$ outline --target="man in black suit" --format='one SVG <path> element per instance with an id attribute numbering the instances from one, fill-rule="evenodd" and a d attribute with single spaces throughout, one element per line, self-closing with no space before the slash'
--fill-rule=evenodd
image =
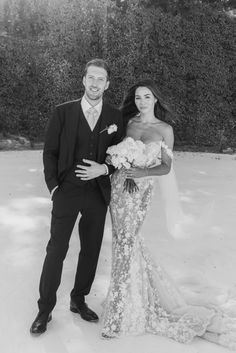
<path id="1" fill-rule="evenodd" d="M 107 207 L 110 201 L 111 186 L 109 176 L 115 169 L 105 162 L 107 148 L 120 142 L 123 135 L 123 127 L 121 113 L 103 100 L 103 93 L 109 88 L 110 71 L 108 65 L 102 59 L 94 59 L 86 64 L 83 80 L 85 91 L 84 95 L 81 99 L 65 103 L 56 107 L 54 114 L 48 125 L 43 155 L 45 179 L 53 201 L 51 224 L 51 236 L 47 246 L 45 259 L 40 280 L 40 297 L 38 301 L 39 312 L 30 329 L 31 334 L 40 334 L 46 331 L 48 322 L 52 319 L 51 313 L 56 303 L 56 293 L 60 284 L 63 264 L 69 245 L 70 237 L 79 212 L 81 216 L 79 222 L 80 250 L 74 285 L 71 294 L 70 310 L 81 315 L 84 320 L 98 322 L 98 316 L 85 304 L 85 296 L 89 294 L 95 275 L 104 229 Z"/>

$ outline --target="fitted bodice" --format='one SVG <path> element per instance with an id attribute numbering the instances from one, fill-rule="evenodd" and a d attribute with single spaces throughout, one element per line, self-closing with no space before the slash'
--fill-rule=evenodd
<path id="1" fill-rule="evenodd" d="M 144 153 L 146 156 L 146 160 L 145 167 L 149 167 L 160 164 L 161 162 L 161 152 L 163 141 L 153 141 L 148 143 L 144 143 L 141 141 L 144 145 Z"/>
<path id="2" fill-rule="evenodd" d="M 160 164 L 161 163 L 162 155 L 162 150 L 164 150 L 170 158 L 173 158 L 173 153 L 171 149 L 167 146 L 163 140 L 156 141 L 152 141 L 145 143 L 141 140 L 135 140 L 131 137 L 126 137 L 126 140 L 129 140 L 131 144 L 135 144 L 138 149 L 138 154 L 136 154 L 133 164 L 134 166 L 141 167 L 152 167 Z"/>

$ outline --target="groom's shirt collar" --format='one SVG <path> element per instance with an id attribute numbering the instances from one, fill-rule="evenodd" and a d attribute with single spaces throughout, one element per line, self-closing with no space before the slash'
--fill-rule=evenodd
<path id="1" fill-rule="evenodd" d="M 81 104 L 82 110 L 85 116 L 88 114 L 86 114 L 88 110 L 92 107 L 96 110 L 98 114 L 96 115 L 99 117 L 101 113 L 103 104 L 103 100 L 101 99 L 99 103 L 97 105 L 93 106 L 89 103 L 85 97 L 84 95 L 81 100 Z"/>

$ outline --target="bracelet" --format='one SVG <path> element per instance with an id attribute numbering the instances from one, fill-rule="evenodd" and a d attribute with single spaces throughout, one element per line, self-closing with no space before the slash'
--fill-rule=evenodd
<path id="1" fill-rule="evenodd" d="M 105 167 L 105 173 L 102 175 L 108 175 L 109 174 L 109 170 L 107 165 L 105 163 L 101 164 Z"/>
<path id="2" fill-rule="evenodd" d="M 146 177 L 148 177 L 148 168 L 145 168 L 146 173 Z"/>

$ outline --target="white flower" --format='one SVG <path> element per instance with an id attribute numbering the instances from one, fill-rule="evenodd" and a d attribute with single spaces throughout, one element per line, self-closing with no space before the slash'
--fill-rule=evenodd
<path id="1" fill-rule="evenodd" d="M 112 134 L 112 133 L 117 131 L 117 125 L 115 124 L 111 124 L 113 125 L 110 125 L 107 129 L 108 134 Z"/>
<path id="2" fill-rule="evenodd" d="M 112 134 L 112 133 L 117 131 L 117 129 L 118 129 L 116 124 L 113 124 L 107 127 L 101 131 L 99 132 L 101 133 L 105 131 L 107 131 L 108 134 Z"/>
<path id="3" fill-rule="evenodd" d="M 117 168 L 119 169 L 123 167 L 127 169 L 128 169 L 132 166 L 141 166 L 145 165 L 146 160 L 145 149 L 145 145 L 144 143 L 140 141 L 135 141 L 132 137 L 128 137 L 123 140 L 123 141 L 116 145 L 110 146 L 107 150 L 107 155 L 108 153 L 111 157 L 111 164 Z"/>

